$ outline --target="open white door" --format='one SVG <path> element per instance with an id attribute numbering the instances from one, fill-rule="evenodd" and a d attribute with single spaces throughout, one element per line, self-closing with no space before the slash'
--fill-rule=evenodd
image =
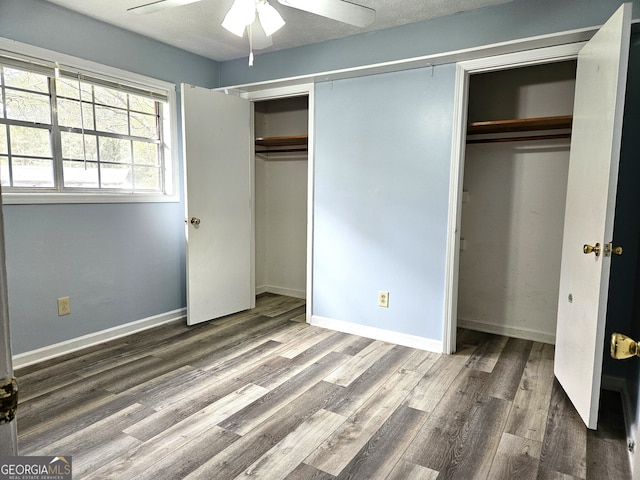
<path id="1" fill-rule="evenodd" d="M 183 142 L 186 180 L 187 242 L 187 324 L 192 325 L 251 308 L 253 289 L 251 283 L 252 227 L 251 204 L 251 105 L 247 100 L 206 89 L 182 84 Z"/>
<path id="2" fill-rule="evenodd" d="M 624 4 L 582 49 L 578 58 L 574 111 L 562 255 L 554 369 L 556 376 L 587 426 L 593 430 L 597 425 L 603 355 L 605 344 L 604 338 L 611 258 L 603 251 L 612 239 L 616 195 L 630 34 L 631 4 Z M 585 244 L 600 245 L 600 254 L 582 252 Z"/>

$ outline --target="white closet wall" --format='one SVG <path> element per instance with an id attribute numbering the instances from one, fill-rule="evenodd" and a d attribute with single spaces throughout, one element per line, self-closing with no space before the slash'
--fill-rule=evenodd
<path id="1" fill-rule="evenodd" d="M 459 274 L 458 325 L 485 331 L 553 343 L 555 338 L 559 278 L 570 139 L 496 143 L 467 144 L 465 160 L 463 198 Z M 572 115 L 575 68 L 574 62 L 567 62 L 471 76 L 469 97 L 469 121 L 495 120 L 564 115 Z"/>
<path id="2" fill-rule="evenodd" d="M 308 164 L 306 152 L 280 154 L 256 155 L 255 164 L 256 286 L 256 293 L 269 292 L 284 294 L 304 298 L 306 289 L 306 240 L 307 218 L 307 180 Z M 308 105 L 306 96 L 260 102 L 255 103 L 255 138 L 278 136 L 299 135 L 308 134 Z"/>

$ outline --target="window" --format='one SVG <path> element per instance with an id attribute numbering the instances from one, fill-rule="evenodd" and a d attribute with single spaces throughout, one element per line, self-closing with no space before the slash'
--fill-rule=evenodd
<path id="1" fill-rule="evenodd" d="M 170 108 L 168 92 L 150 89 L 83 73 L 76 73 L 67 68 L 37 64 L 0 55 L 0 181 L 4 193 L 66 193 L 162 196 L 172 195 L 173 173 L 169 144 L 171 138 L 169 115 Z"/>

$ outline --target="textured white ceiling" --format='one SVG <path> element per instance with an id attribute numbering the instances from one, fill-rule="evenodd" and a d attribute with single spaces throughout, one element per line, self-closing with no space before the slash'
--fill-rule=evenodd
<path id="1" fill-rule="evenodd" d="M 237 37 L 219 26 L 234 0 L 205 0 L 144 15 L 137 15 L 126 12 L 128 8 L 148 3 L 152 0 L 46 0 L 53 3 L 103 21 L 194 53 L 219 61 L 223 61 L 248 56 L 248 39 Z M 358 28 L 281 5 L 276 0 L 270 0 L 271 4 L 278 10 L 287 23 L 282 29 L 273 35 L 273 45 L 261 52 L 273 51 L 345 37 L 369 31 L 378 30 L 487 6 L 505 3 L 513 0 L 353 0 L 352 2 L 376 9 L 376 20 L 369 26 L 363 29 Z"/>

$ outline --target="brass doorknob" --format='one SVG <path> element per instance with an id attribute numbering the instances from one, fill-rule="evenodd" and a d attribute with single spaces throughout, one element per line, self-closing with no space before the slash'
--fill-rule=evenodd
<path id="1" fill-rule="evenodd" d="M 612 333 L 611 338 L 611 358 L 620 360 L 636 356 L 640 356 L 640 343 L 620 333 Z"/>
<path id="2" fill-rule="evenodd" d="M 594 253 L 597 258 L 600 254 L 600 243 L 596 243 L 595 247 L 587 244 L 586 243 L 583 247 L 583 253 L 586 254 Z"/>
<path id="3" fill-rule="evenodd" d="M 195 226 L 197 226 L 199 225 L 201 221 L 200 219 L 196 217 L 192 217 L 190 221 L 191 224 Z"/>
<path id="4" fill-rule="evenodd" d="M 617 255 L 622 255 L 623 251 L 623 248 L 620 246 L 616 246 L 618 247 L 613 247 L 612 252 L 613 253 Z"/>

